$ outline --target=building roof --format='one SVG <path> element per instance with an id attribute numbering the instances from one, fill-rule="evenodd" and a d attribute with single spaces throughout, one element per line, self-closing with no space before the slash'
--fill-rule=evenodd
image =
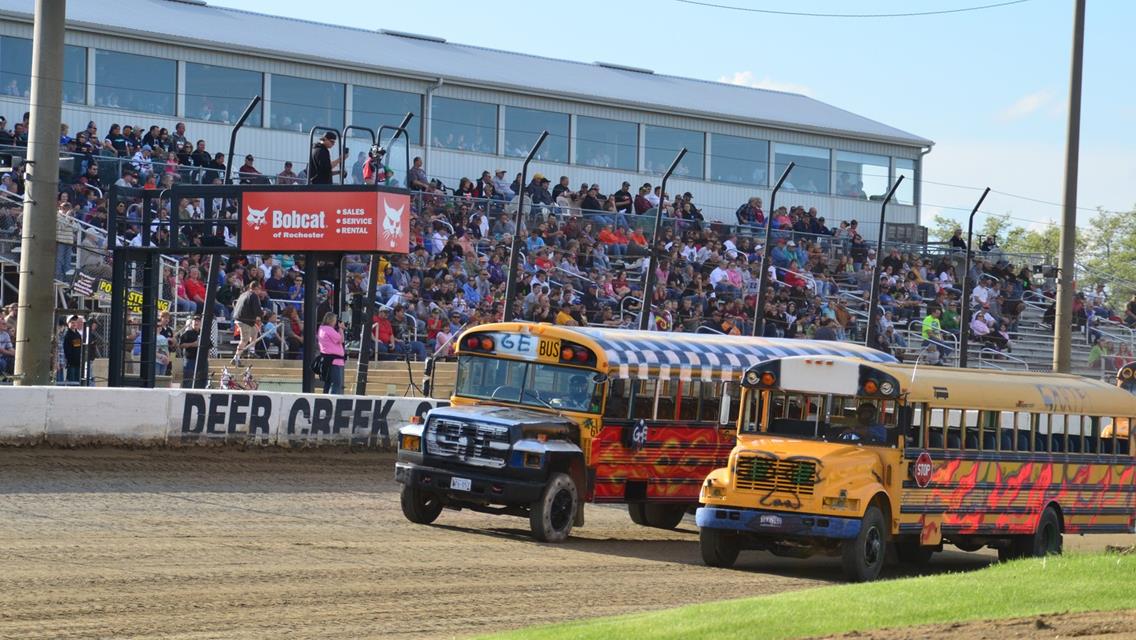
<path id="1" fill-rule="evenodd" d="M 209 6 L 199 0 L 118 0 L 110 4 L 102 0 L 72 0 L 67 3 L 68 27 L 178 44 L 204 44 L 224 51 L 253 52 L 340 67 L 349 66 L 378 72 L 444 80 L 450 82 L 667 112 L 910 146 L 930 146 L 934 142 L 802 95 L 652 73 L 627 67 L 582 63 L 445 42 L 440 39 L 427 39 Z M 0 12 L 32 18 L 34 0 L 0 0 Z M 118 20 L 115 16 L 130 16 L 131 20 Z"/>

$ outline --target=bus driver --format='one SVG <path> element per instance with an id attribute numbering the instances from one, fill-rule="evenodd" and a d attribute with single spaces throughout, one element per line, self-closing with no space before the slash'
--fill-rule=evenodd
<path id="1" fill-rule="evenodd" d="M 837 440 L 854 442 L 859 441 L 868 444 L 885 444 L 887 437 L 886 428 L 875 420 L 877 413 L 876 407 L 870 401 L 859 404 L 856 415 L 857 419 L 856 423 L 847 427 L 837 435 Z"/>

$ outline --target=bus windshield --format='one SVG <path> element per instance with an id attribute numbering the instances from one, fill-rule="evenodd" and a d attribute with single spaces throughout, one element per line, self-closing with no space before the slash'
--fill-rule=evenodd
<path id="1" fill-rule="evenodd" d="M 599 413 L 602 405 L 602 386 L 595 383 L 595 372 L 579 368 L 469 355 L 459 356 L 455 393 L 460 396 L 518 404 L 539 408 L 595 413 Z"/>
<path id="2" fill-rule="evenodd" d="M 877 446 L 893 446 L 897 444 L 900 431 L 897 427 L 897 403 L 893 400 L 870 399 L 850 396 L 806 394 L 777 391 L 747 390 L 740 431 L 743 435 L 762 432 L 800 439 L 843 442 Z M 768 403 L 768 416 L 765 416 L 765 403 Z M 768 423 L 762 428 L 762 419 Z"/>

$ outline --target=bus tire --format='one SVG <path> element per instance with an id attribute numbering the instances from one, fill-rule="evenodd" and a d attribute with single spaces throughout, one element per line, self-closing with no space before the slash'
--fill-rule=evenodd
<path id="1" fill-rule="evenodd" d="M 417 524 L 430 524 L 435 521 L 440 514 L 444 506 L 441 498 L 436 494 L 424 491 L 418 488 L 403 484 L 400 495 L 401 506 L 405 517 L 410 521 Z"/>
<path id="2" fill-rule="evenodd" d="M 647 524 L 652 527 L 671 530 L 677 527 L 682 521 L 685 515 L 686 509 L 686 505 L 680 504 L 671 504 L 645 503 L 645 513 Z"/>
<path id="3" fill-rule="evenodd" d="M 875 580 L 879 575 L 884 564 L 888 540 L 888 533 L 883 516 L 878 507 L 873 504 L 868 507 L 862 520 L 860 530 L 856 537 L 843 543 L 842 562 L 846 577 L 852 582 L 865 582 Z"/>
<path id="4" fill-rule="evenodd" d="M 895 547 L 897 558 L 901 563 L 919 566 L 929 563 L 935 551 L 935 547 L 924 546 L 920 545 L 917 537 L 907 537 L 896 541 Z"/>
<path id="5" fill-rule="evenodd" d="M 646 503 L 636 502 L 638 503 L 628 503 L 628 512 L 631 519 L 634 524 L 642 526 L 649 526 L 646 513 Z"/>
<path id="6" fill-rule="evenodd" d="M 703 527 L 699 532 L 699 539 L 701 556 L 703 561 L 707 566 L 725 568 L 732 567 L 738 556 L 740 549 L 735 534 L 723 530 Z"/>
<path id="7" fill-rule="evenodd" d="M 1055 510 L 1051 507 L 1047 507 L 1042 513 L 1035 533 L 1031 536 L 1026 536 L 1020 541 L 1023 546 L 1019 553 L 1023 557 L 1041 557 L 1051 555 L 1058 555 L 1062 554 L 1063 542 L 1060 520 Z"/>
<path id="8" fill-rule="evenodd" d="M 578 491 L 571 477 L 563 473 L 553 473 L 545 487 L 539 499 L 530 505 L 530 529 L 534 538 L 542 542 L 562 542 L 568 537 L 572 529 L 578 502 Z"/>

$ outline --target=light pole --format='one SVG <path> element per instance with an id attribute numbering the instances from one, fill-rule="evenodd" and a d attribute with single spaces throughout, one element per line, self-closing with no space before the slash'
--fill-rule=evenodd
<path id="1" fill-rule="evenodd" d="M 771 240 L 772 220 L 775 210 L 776 197 L 783 184 L 791 171 L 795 166 L 795 162 L 790 162 L 775 184 L 771 194 L 768 214 L 765 221 L 766 225 L 758 283 L 758 290 L 754 313 L 752 336 L 763 335 L 764 327 L 763 305 L 767 289 L 767 274 L 771 260 L 770 256 L 771 252 L 770 242 Z"/>
<path id="2" fill-rule="evenodd" d="M 666 185 L 669 178 L 687 152 L 687 148 L 683 147 L 678 153 L 663 176 L 660 189 L 660 201 L 656 209 L 653 231 L 648 249 L 649 260 L 644 285 L 639 324 L 639 330 L 644 331 L 648 329 L 649 323 L 651 294 L 655 284 L 658 255 L 657 244 L 663 209 L 663 200 L 666 196 Z"/>
<path id="3" fill-rule="evenodd" d="M 881 205 L 881 210 L 876 252 L 876 262 L 874 266 L 870 291 L 868 324 L 865 342 L 867 346 L 874 348 L 878 341 L 878 316 L 879 278 L 882 260 L 884 230 L 886 222 L 886 206 L 904 179 L 904 175 L 900 175 L 887 193 Z"/>
<path id="4" fill-rule="evenodd" d="M 960 343 L 959 368 L 965 368 L 967 364 L 969 330 L 968 326 L 969 308 L 969 271 L 971 266 L 972 254 L 971 249 L 972 245 L 973 227 L 974 218 L 991 188 L 987 187 L 969 215 L 964 268 L 962 279 L 962 296 L 960 316 Z"/>
<path id="5" fill-rule="evenodd" d="M 524 193 L 527 186 L 527 173 L 529 164 L 545 140 L 549 136 L 549 132 L 545 129 L 530 150 L 522 166 L 522 176 L 518 198 L 518 207 L 515 216 L 515 228 L 512 240 L 504 303 L 503 320 L 508 322 L 513 320 L 513 300 L 516 295 L 517 285 L 517 271 L 519 264 L 519 256 L 521 244 L 521 231 L 523 219 L 524 201 Z"/>

